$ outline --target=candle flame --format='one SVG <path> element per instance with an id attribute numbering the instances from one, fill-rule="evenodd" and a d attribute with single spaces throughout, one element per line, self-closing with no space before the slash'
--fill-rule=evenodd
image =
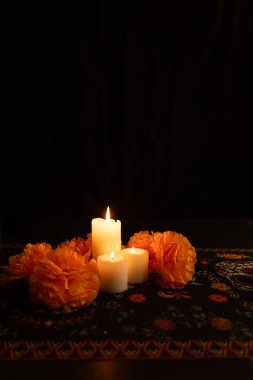
<path id="1" fill-rule="evenodd" d="M 110 210 L 108 205 L 106 213 L 106 223 L 109 223 L 110 221 Z"/>
<path id="2" fill-rule="evenodd" d="M 133 246 L 131 249 L 131 253 L 134 254 L 135 252 L 135 248 Z"/>
<path id="3" fill-rule="evenodd" d="M 112 261 L 115 259 L 115 255 L 113 251 L 110 253 L 110 257 Z"/>

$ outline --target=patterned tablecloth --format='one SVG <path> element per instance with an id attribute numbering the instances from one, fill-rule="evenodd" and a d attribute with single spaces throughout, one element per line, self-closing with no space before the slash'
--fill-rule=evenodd
<path id="1" fill-rule="evenodd" d="M 131 286 L 126 292 L 118 294 L 100 294 L 93 302 L 69 314 L 56 313 L 43 309 L 36 308 L 30 303 L 28 290 L 25 284 L 13 289 L 1 288 L 0 299 L 0 359 L 5 360 L 13 359 L 17 360 L 84 359 L 188 359 L 211 358 L 253 358 L 253 249 L 205 249 L 197 249 L 198 260 L 194 280 L 182 289 L 171 289 L 156 276 L 151 276 L 147 282 L 140 285 Z M 22 247 L 15 245 L 0 245 L 0 265 L 6 264 L 9 256 L 20 252 Z"/>

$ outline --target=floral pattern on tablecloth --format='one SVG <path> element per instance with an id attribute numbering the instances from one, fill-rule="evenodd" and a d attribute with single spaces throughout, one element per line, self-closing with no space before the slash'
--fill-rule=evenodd
<path id="1" fill-rule="evenodd" d="M 70 313 L 66 314 L 36 307 L 31 304 L 26 283 L 20 283 L 18 287 L 11 289 L 2 288 L 0 295 L 0 340 L 16 340 L 80 341 L 85 339 L 100 340 L 115 340 L 134 339 L 163 341 L 168 340 L 231 340 L 235 339 L 248 340 L 253 340 L 253 252 L 230 252 L 226 250 L 198 250 L 195 276 L 191 282 L 181 289 L 171 289 L 167 283 L 163 283 L 157 275 L 151 275 L 146 283 L 130 287 L 126 292 L 117 294 L 106 294 L 100 293 L 92 303 Z M 1 266 L 7 262 L 8 256 L 19 252 L 19 247 L 2 247 L 0 251 Z"/>

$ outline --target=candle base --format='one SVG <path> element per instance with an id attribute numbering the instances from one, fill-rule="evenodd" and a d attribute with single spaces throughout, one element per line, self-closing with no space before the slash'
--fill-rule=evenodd
<path id="1" fill-rule="evenodd" d="M 127 258 L 128 264 L 128 283 L 131 284 L 137 284 L 144 283 L 148 278 L 148 273 L 149 255 L 148 251 L 144 249 L 138 248 L 126 248 L 121 251 L 121 253 Z"/>
<path id="2" fill-rule="evenodd" d="M 134 280 L 129 279 L 128 282 L 129 285 L 135 285 L 144 283 L 148 280 L 148 276 L 146 279 L 144 276 L 140 279 L 132 279 Z"/>
<path id="3" fill-rule="evenodd" d="M 100 287 L 102 288 L 100 288 L 100 292 L 105 293 L 115 294 L 118 293 L 122 293 L 127 290 L 128 290 L 128 285 L 127 287 L 111 290 L 109 287 L 109 289 L 105 287 L 105 288 Z"/>
<path id="4" fill-rule="evenodd" d="M 128 269 L 127 260 L 125 256 L 119 254 L 112 257 L 109 255 L 102 255 L 98 256 L 97 261 L 97 266 L 101 281 L 100 290 L 105 293 L 120 293 L 128 289 Z"/>

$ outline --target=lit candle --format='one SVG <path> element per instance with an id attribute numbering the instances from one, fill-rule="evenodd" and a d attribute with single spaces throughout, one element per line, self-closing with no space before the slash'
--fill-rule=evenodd
<path id="1" fill-rule="evenodd" d="M 131 247 L 133 248 L 126 248 L 121 251 L 121 253 L 127 257 L 128 265 L 128 283 L 131 284 L 135 284 L 145 282 L 148 278 L 148 273 L 149 255 L 148 251 L 144 249 Z"/>
<path id="2" fill-rule="evenodd" d="M 115 254 L 120 253 L 121 249 L 121 220 L 115 220 L 110 218 L 110 211 L 108 206 L 107 208 L 106 219 L 98 218 L 92 219 L 92 257 L 96 259 L 101 254 L 108 254 L 113 251 Z"/>
<path id="3" fill-rule="evenodd" d="M 101 284 L 100 291 L 108 293 L 119 293 L 127 290 L 128 286 L 128 271 L 127 260 L 125 256 L 121 254 L 115 255 L 113 251 L 109 254 L 99 255 L 97 259 L 97 267 L 101 280 Z"/>

